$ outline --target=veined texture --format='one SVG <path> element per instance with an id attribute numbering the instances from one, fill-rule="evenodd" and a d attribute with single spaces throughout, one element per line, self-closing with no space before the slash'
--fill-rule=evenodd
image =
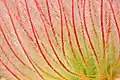
<path id="1" fill-rule="evenodd" d="M 120 0 L 0 0 L 0 79 L 3 80 L 61 80 L 116 80 L 120 78 Z"/>

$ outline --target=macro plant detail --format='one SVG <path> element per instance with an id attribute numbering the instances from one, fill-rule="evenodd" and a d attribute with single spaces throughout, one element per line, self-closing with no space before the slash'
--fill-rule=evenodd
<path id="1" fill-rule="evenodd" d="M 120 78 L 120 5 L 120 0 L 0 0 L 0 80 L 119 80 Z"/>

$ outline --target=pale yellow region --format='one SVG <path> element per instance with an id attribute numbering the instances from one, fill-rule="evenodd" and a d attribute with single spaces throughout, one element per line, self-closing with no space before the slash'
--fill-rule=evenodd
<path id="1" fill-rule="evenodd" d="M 115 80 L 120 80 L 120 78 L 116 78 Z"/>
<path id="2" fill-rule="evenodd" d="M 7 80 L 3 77 L 1 77 L 0 80 Z"/>

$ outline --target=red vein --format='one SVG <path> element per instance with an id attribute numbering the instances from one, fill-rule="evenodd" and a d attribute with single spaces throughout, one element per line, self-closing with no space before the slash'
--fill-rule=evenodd
<path id="1" fill-rule="evenodd" d="M 66 80 L 68 80 L 63 76 L 55 69 L 53 67 L 49 62 L 43 52 L 40 45 L 39 44 L 37 37 L 35 33 L 34 25 L 33 25 L 30 14 L 28 6 L 27 1 L 25 0 L 25 4 L 26 6 L 27 12 L 29 19 L 30 24 L 32 29 L 33 34 L 37 44 L 38 48 L 41 53 L 42 56 L 50 68 L 57 74 L 62 78 Z M 46 25 L 44 23 L 44 25 L 46 29 Z M 38 2 L 36 0 L 33 1 Z M 38 4 L 37 3 L 37 5 L 38 5 Z"/>
<path id="2" fill-rule="evenodd" d="M 59 79 L 59 77 L 54 76 L 51 74 L 47 72 L 43 69 L 33 60 L 32 60 L 38 69 L 49 76 L 53 77 L 55 79 Z"/>
<path id="3" fill-rule="evenodd" d="M 52 55 L 50 54 L 49 53 L 44 44 L 44 43 L 41 42 L 41 44 L 46 53 L 48 53 L 48 54 L 57 65 L 59 63 L 54 59 Z"/>
<path id="4" fill-rule="evenodd" d="M 24 24 L 22 22 L 21 18 L 20 18 L 20 12 L 19 12 L 18 6 L 16 8 L 17 9 L 18 16 L 16 17 L 22 28 L 22 27 L 26 34 L 26 33 L 30 40 L 34 43 L 35 46 L 37 45 L 34 42 L 33 38 L 29 34 L 25 28 Z M 38 31 L 35 28 L 35 31 L 38 37 L 39 37 Z M 46 18 L 45 19 L 46 19 Z M 47 20 L 46 20 L 47 21 Z M 49 24 L 49 23 L 48 24 Z"/>
<path id="5" fill-rule="evenodd" d="M 18 5 L 16 8 L 18 15 L 18 17 L 16 17 L 17 20 L 20 24 L 22 28 L 29 38 L 32 42 L 34 42 L 33 38 L 29 35 L 28 31 L 26 30 L 24 25 L 21 20 L 20 15 L 20 11 L 19 13 Z"/>
<path id="6" fill-rule="evenodd" d="M 1 62 L 3 66 L 13 75 L 16 79 L 21 80 L 16 74 L 17 73 L 15 73 L 3 62 L 0 58 L 0 64 Z"/>
<path id="7" fill-rule="evenodd" d="M 111 12 L 109 12 L 109 13 L 108 26 L 106 39 L 106 43 L 108 43 L 111 30 Z"/>
<path id="8" fill-rule="evenodd" d="M 10 35 L 11 36 L 12 36 L 9 30 L 7 25 L 5 24 L 4 19 L 3 19 L 1 14 L 0 13 L 0 17 L 5 27 Z"/>
<path id="9" fill-rule="evenodd" d="M 20 17 L 20 13 L 18 7 L 17 5 L 17 7 L 16 10 L 17 8 L 18 17 L 16 17 L 17 21 L 21 24 L 20 25 L 26 34 L 28 38 L 32 41 L 35 47 L 32 48 L 35 48 L 36 46 L 36 45 L 33 38 L 32 38 L 28 32 L 25 28 L 24 24 L 22 22 Z"/>
<path id="10" fill-rule="evenodd" d="M 59 46 L 58 39 L 57 39 L 55 30 L 53 26 L 51 15 L 49 5 L 48 0 L 46 0 L 46 3 L 48 14 L 49 19 L 51 28 L 52 28 L 52 31 L 54 35 L 57 45 Z"/>
<path id="11" fill-rule="evenodd" d="M 89 2 L 89 12 L 92 25 L 94 32 L 98 40 L 98 36 L 96 31 L 94 22 L 92 14 L 91 3 L 90 5 L 90 0 L 88 0 Z"/>
<path id="12" fill-rule="evenodd" d="M 71 71 L 64 65 L 58 56 L 54 48 L 49 35 L 46 25 L 44 24 L 45 31 L 49 42 L 50 46 L 52 49 L 57 59 L 64 69 L 68 72 L 74 75 L 80 76 L 78 74 Z M 43 19 L 41 18 L 43 22 L 44 23 L 45 23 Z"/>
<path id="13" fill-rule="evenodd" d="M 84 26 L 88 39 L 92 49 L 97 63 L 99 67 L 99 60 L 95 50 L 90 37 L 87 27 L 86 22 L 85 14 L 85 10 L 86 0 L 84 0 L 83 13 Z"/>
<path id="14" fill-rule="evenodd" d="M 46 26 L 45 28 L 46 32 L 49 42 L 50 45 L 57 59 L 64 69 L 68 72 L 74 75 L 79 75 L 77 74 L 72 72 L 62 63 L 55 50 L 50 39 L 50 37 L 48 33 Z"/>
<path id="15" fill-rule="evenodd" d="M 82 26 L 82 32 L 83 38 L 85 49 L 88 55 L 88 53 L 87 44 L 85 38 L 84 28 L 83 25 L 81 17 L 80 6 L 79 2 L 81 1 L 79 0 L 77 0 L 77 4 L 79 17 L 81 26 Z M 81 4 L 82 4 L 82 3 L 81 2 Z"/>
<path id="16" fill-rule="evenodd" d="M 103 58 L 106 58 L 105 49 L 105 40 L 104 37 L 105 39 L 104 35 L 104 31 L 103 18 L 103 3 L 104 5 L 103 0 L 101 0 L 101 9 L 100 14 L 101 26 L 102 37 L 103 49 Z"/>
<path id="17" fill-rule="evenodd" d="M 2 29 L 0 25 L 0 29 L 5 40 L 10 49 L 16 58 L 26 67 L 30 70 L 33 70 L 28 66 L 26 65 L 28 64 L 26 64 L 18 57 L 16 53 L 11 46 L 7 39 L 5 34 L 4 33 L 3 29 Z"/>
<path id="18" fill-rule="evenodd" d="M 72 44 L 71 35 L 70 30 L 68 26 L 68 23 L 65 12 L 65 9 L 63 7 L 63 11 L 65 22 L 67 30 L 67 34 L 69 39 L 69 42 L 71 49 L 72 52 L 74 57 L 76 58 L 76 57 L 73 45 Z"/>
<path id="19" fill-rule="evenodd" d="M 26 56 L 28 60 L 37 73 L 40 77 L 44 80 L 44 79 L 37 69 L 36 68 L 32 62 L 29 55 L 28 54 L 23 45 L 18 34 L 14 24 L 14 22 L 12 18 L 11 14 L 7 5 L 8 4 L 5 4 L 10 18 L 12 25 L 12 26 L 17 37 L 17 39 L 20 45 Z"/>
<path id="20" fill-rule="evenodd" d="M 99 50 L 100 48 L 99 43 L 100 45 L 99 39 L 95 26 L 92 14 L 92 12 L 90 0 L 89 1 L 89 11 L 90 19 L 92 24 L 93 30 L 95 34 L 96 38 L 98 42 L 97 43 Z M 105 50 L 104 51 L 105 53 Z"/>
<path id="21" fill-rule="evenodd" d="M 105 25 L 105 27 L 108 23 L 108 11 L 109 10 L 105 9 L 105 14 L 104 15 L 105 19 L 104 17 Z"/>
<path id="22" fill-rule="evenodd" d="M 86 64 L 86 62 L 82 53 L 82 52 L 79 41 L 78 42 L 78 38 L 76 30 L 75 22 L 75 18 L 74 15 L 75 17 L 74 10 L 74 0 L 72 0 L 72 21 L 74 30 L 75 40 L 76 38 L 76 43 L 78 47 L 81 57 L 84 63 Z"/>
<path id="23" fill-rule="evenodd" d="M 39 5 L 38 1 L 36 0 L 33 1 L 36 3 L 37 11 L 38 9 L 39 13 L 41 13 L 45 20 L 47 24 L 51 26 L 53 34 L 54 34 L 55 39 L 58 46 L 59 47 L 60 46 L 57 39 L 56 34 L 58 33 L 55 33 L 55 31 L 52 24 L 52 27 L 51 24 L 50 24 L 45 16 L 45 15 L 41 9 L 41 7 Z"/>
<path id="24" fill-rule="evenodd" d="M 113 16 L 117 30 L 119 38 L 119 42 L 120 40 L 120 29 L 117 21 L 113 7 L 110 1 L 111 0 L 108 0 L 110 5 L 110 7 L 112 11 Z"/>
<path id="25" fill-rule="evenodd" d="M 112 11 L 113 16 L 117 30 L 119 38 L 119 45 L 120 43 L 120 29 L 116 18 L 114 10 L 112 5 L 112 1 L 108 0 L 108 1 L 110 5 L 110 7 Z M 120 51 L 117 53 L 119 54 L 118 58 L 118 62 L 120 58 Z"/>
<path id="26" fill-rule="evenodd" d="M 60 13 L 60 17 L 61 29 L 61 38 L 62 48 L 62 52 L 64 56 L 67 64 L 70 65 L 67 59 L 66 58 L 67 57 L 66 54 L 64 47 L 64 43 L 63 30 L 64 32 L 63 27 L 64 27 L 63 24 L 63 5 L 61 0 L 58 0 L 58 2 Z M 76 59 L 75 55 L 74 56 Z"/>
<path id="27" fill-rule="evenodd" d="M 57 59 L 64 69 L 68 72 L 74 75 L 80 76 L 78 74 L 71 71 L 64 65 L 58 56 L 56 52 L 50 39 L 50 37 L 48 33 L 47 27 L 45 25 L 45 29 L 48 40 L 51 47 Z"/>
<path id="28" fill-rule="evenodd" d="M 0 44 L 0 48 L 3 53 L 6 57 L 7 59 L 13 66 L 20 74 L 27 78 L 31 80 L 32 79 L 18 69 L 10 59 L 7 54 L 3 49 L 1 45 Z"/>
<path id="29" fill-rule="evenodd" d="M 66 56 L 65 50 L 64 47 L 64 42 L 63 31 L 64 31 L 63 28 L 63 18 L 61 6 L 62 5 L 62 1 L 60 0 L 58 0 L 59 7 L 60 11 L 60 19 L 61 31 L 61 36 L 62 48 L 63 55 Z M 60 1 L 61 1 L 61 2 L 60 3 Z"/>

